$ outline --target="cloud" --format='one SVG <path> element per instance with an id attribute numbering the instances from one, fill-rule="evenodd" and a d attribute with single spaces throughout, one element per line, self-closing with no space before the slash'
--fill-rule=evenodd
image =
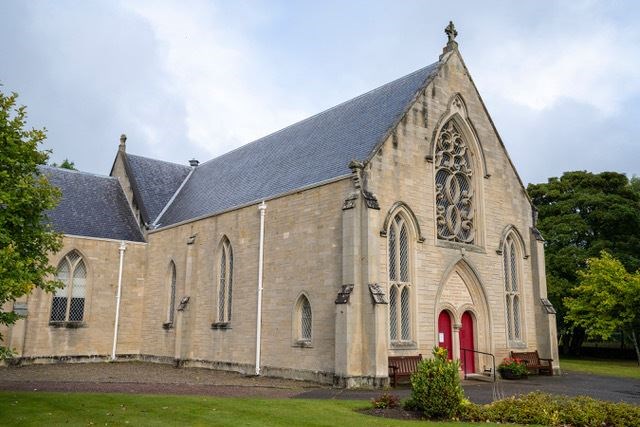
<path id="1" fill-rule="evenodd" d="M 147 2 L 125 3 L 127 7 L 148 23 L 157 40 L 159 57 L 167 76 L 166 82 L 174 96 L 180 99 L 184 105 L 187 139 L 212 155 L 217 155 L 271 132 L 306 116 L 306 112 L 297 111 L 275 103 L 281 97 L 276 86 L 259 72 L 262 65 L 255 59 L 259 54 L 253 51 L 248 40 L 243 37 L 242 32 L 233 30 L 249 24 L 242 22 L 234 26 L 236 17 L 230 18 L 211 2 L 194 0 L 189 2 Z"/>
<path id="2" fill-rule="evenodd" d="M 607 115 L 616 113 L 624 102 L 640 92 L 640 57 L 637 53 L 637 46 L 640 41 L 640 34 L 637 29 L 611 25 L 606 22 L 594 23 L 587 29 L 540 31 L 524 34 L 514 31 L 509 39 L 489 49 L 487 62 L 492 68 L 482 68 L 476 71 L 487 84 L 493 94 L 511 102 L 539 111 L 551 108 L 561 101 L 573 101 L 590 106 Z"/>

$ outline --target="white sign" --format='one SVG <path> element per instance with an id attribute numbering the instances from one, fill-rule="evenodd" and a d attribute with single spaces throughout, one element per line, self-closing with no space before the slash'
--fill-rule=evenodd
<path id="1" fill-rule="evenodd" d="M 444 343 L 445 341 L 445 334 L 441 332 L 439 334 L 439 343 Z"/>

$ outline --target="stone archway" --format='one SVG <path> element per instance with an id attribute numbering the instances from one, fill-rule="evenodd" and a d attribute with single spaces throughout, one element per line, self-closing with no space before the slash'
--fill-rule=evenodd
<path id="1" fill-rule="evenodd" d="M 446 270 L 440 285 L 436 301 L 435 313 L 437 317 L 443 310 L 447 310 L 451 315 L 453 323 L 453 332 L 452 343 L 454 359 L 460 360 L 462 356 L 461 351 L 461 339 L 460 332 L 463 325 L 463 316 L 466 316 L 466 327 L 473 329 L 466 331 L 465 338 L 472 337 L 474 350 L 492 353 L 491 328 L 492 324 L 486 295 L 479 276 L 474 268 L 462 257 L 455 262 Z M 480 354 L 475 354 L 473 360 L 474 370 L 477 371 L 492 365 L 488 357 Z M 464 344 L 469 347 L 471 343 Z M 468 361 L 467 366 L 472 365 Z"/>

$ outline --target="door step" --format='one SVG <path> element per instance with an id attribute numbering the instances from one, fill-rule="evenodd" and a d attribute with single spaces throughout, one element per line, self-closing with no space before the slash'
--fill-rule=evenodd
<path id="1" fill-rule="evenodd" d="M 487 374 L 481 373 L 474 373 L 472 374 L 467 374 L 466 377 L 467 380 L 473 380 L 480 381 L 493 382 L 494 380 L 493 375 L 492 375 L 488 373 Z"/>

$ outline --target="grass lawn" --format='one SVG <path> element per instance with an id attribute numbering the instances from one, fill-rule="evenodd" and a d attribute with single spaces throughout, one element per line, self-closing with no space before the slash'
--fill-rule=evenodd
<path id="1" fill-rule="evenodd" d="M 612 376 L 629 378 L 640 379 L 640 368 L 636 361 L 626 360 L 595 359 L 591 358 L 581 358 L 567 357 L 563 356 L 560 360 L 560 366 L 562 370 L 590 373 L 592 374 Z"/>
<path id="2" fill-rule="evenodd" d="M 16 392 L 0 391 L 0 424 L 10 426 L 104 425 L 159 426 L 169 425 L 280 426 L 369 426 L 416 425 L 439 426 L 479 426 L 471 423 L 444 423 L 391 420 L 356 413 L 354 409 L 368 407 L 368 402 L 358 401 L 278 399 L 225 398 L 186 396 L 111 394 L 26 392 Z M 495 425 L 485 423 L 481 425 Z"/>

